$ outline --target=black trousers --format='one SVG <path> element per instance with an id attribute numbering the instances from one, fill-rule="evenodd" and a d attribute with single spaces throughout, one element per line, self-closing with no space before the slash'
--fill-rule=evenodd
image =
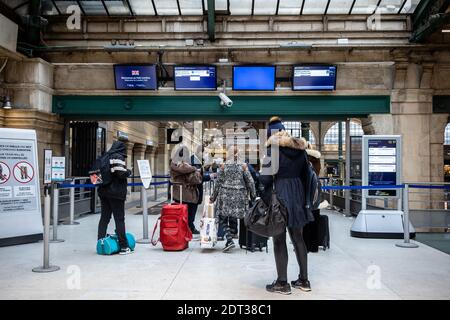
<path id="1" fill-rule="evenodd" d="M 303 239 L 303 228 L 287 228 L 291 239 L 294 246 L 295 253 L 300 270 L 299 274 L 299 278 L 303 280 L 308 280 L 307 261 L 307 251 L 305 243 Z M 287 281 L 288 253 L 286 241 L 286 232 L 284 232 L 279 235 L 273 238 L 274 248 L 274 254 L 275 258 L 278 277 L 277 280 L 280 281 Z"/>
<path id="2" fill-rule="evenodd" d="M 198 207 L 198 204 L 190 203 L 186 203 L 188 207 L 188 223 L 191 230 L 192 232 L 197 229 L 196 228 L 194 224 L 195 219 Z"/>
<path id="3" fill-rule="evenodd" d="M 108 224 L 109 224 L 112 215 L 114 216 L 115 226 L 115 231 L 118 237 L 120 248 L 128 248 L 128 243 L 126 238 L 125 223 L 125 200 L 123 200 L 105 197 L 101 197 L 101 216 L 98 227 L 98 239 L 104 238 L 106 236 Z"/>

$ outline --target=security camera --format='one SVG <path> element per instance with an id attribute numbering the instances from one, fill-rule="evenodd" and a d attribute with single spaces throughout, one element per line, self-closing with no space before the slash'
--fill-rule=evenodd
<path id="1" fill-rule="evenodd" d="M 223 93 L 219 93 L 219 97 L 221 100 L 220 104 L 223 106 L 230 107 L 233 105 L 233 101 L 226 95 Z"/>

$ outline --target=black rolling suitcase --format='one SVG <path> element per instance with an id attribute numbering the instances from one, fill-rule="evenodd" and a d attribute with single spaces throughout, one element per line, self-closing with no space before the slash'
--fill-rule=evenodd
<path id="1" fill-rule="evenodd" d="M 328 216 L 324 215 L 320 215 L 318 223 L 319 224 L 318 228 L 318 232 L 319 246 L 323 248 L 324 252 L 328 247 L 329 250 L 330 246 L 330 242 L 329 223 Z"/>
<path id="2" fill-rule="evenodd" d="M 243 248 L 252 252 L 254 252 L 256 248 L 257 249 L 262 252 L 264 247 L 266 248 L 266 252 L 268 252 L 268 249 L 267 244 L 268 238 L 257 235 L 247 229 L 244 222 L 244 219 L 240 219 L 239 224 L 239 244 L 241 249 Z"/>

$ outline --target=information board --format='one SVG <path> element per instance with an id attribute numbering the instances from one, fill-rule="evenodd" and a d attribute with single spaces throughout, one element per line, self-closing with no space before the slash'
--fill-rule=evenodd
<path id="1" fill-rule="evenodd" d="M 115 82 L 116 90 L 156 90 L 157 88 L 156 65 L 115 65 L 114 68 Z"/>
<path id="2" fill-rule="evenodd" d="M 336 66 L 294 66 L 293 74 L 292 87 L 293 90 L 305 91 L 316 90 L 320 91 L 335 90 L 336 84 Z"/>
<path id="3" fill-rule="evenodd" d="M 38 170 L 36 134 L 34 130 L 15 129 L 7 128 L 0 128 L 0 240 L 31 235 L 38 235 L 42 236 L 42 222 L 40 198 L 40 191 Z"/>
<path id="4" fill-rule="evenodd" d="M 401 183 L 401 158 L 401 141 L 400 136 L 377 136 L 363 136 L 363 160 L 363 171 L 364 175 L 363 180 L 363 185 L 384 186 L 393 186 Z M 369 197 L 398 197 L 398 190 L 383 190 L 369 189 L 366 195 Z"/>
<path id="5" fill-rule="evenodd" d="M 65 181 L 65 157 L 52 157 L 51 181 L 55 182 L 61 182 Z"/>
<path id="6" fill-rule="evenodd" d="M 175 90 L 189 90 L 196 91 L 217 90 L 216 66 L 206 66 L 174 66 L 174 84 Z"/>
<path id="7" fill-rule="evenodd" d="M 232 86 L 233 90 L 241 91 L 275 91 L 276 75 L 276 67 L 268 65 L 260 66 L 255 66 L 251 65 L 247 66 L 243 65 L 244 66 L 233 66 L 233 75 L 232 77 L 233 81 Z"/>
<path id="8" fill-rule="evenodd" d="M 149 160 L 137 160 L 138 168 L 141 180 L 146 190 L 147 189 L 151 186 L 150 185 L 152 179 L 152 175 Z"/>

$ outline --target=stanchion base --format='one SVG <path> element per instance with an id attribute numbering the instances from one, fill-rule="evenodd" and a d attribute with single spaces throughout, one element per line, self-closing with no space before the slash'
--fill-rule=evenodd
<path id="1" fill-rule="evenodd" d="M 60 267 L 56 266 L 49 266 L 48 268 L 44 268 L 44 266 L 40 266 L 40 267 L 33 268 L 32 271 L 38 273 L 45 273 L 52 272 L 60 270 Z"/>
<path id="2" fill-rule="evenodd" d="M 50 243 L 60 243 L 66 241 L 63 239 L 56 239 L 52 240 L 49 240 Z"/>
<path id="3" fill-rule="evenodd" d="M 143 244 L 147 244 L 151 243 L 151 239 L 139 239 L 135 241 L 137 242 L 135 243 Z"/>
<path id="4" fill-rule="evenodd" d="M 413 243 L 408 243 L 402 242 L 404 243 L 400 243 L 394 244 L 398 247 L 405 248 L 418 248 L 419 246 L 417 244 Z"/>
<path id="5" fill-rule="evenodd" d="M 74 222 L 63 222 L 60 224 L 65 225 L 79 225 L 80 223 L 76 221 L 72 221 Z"/>

